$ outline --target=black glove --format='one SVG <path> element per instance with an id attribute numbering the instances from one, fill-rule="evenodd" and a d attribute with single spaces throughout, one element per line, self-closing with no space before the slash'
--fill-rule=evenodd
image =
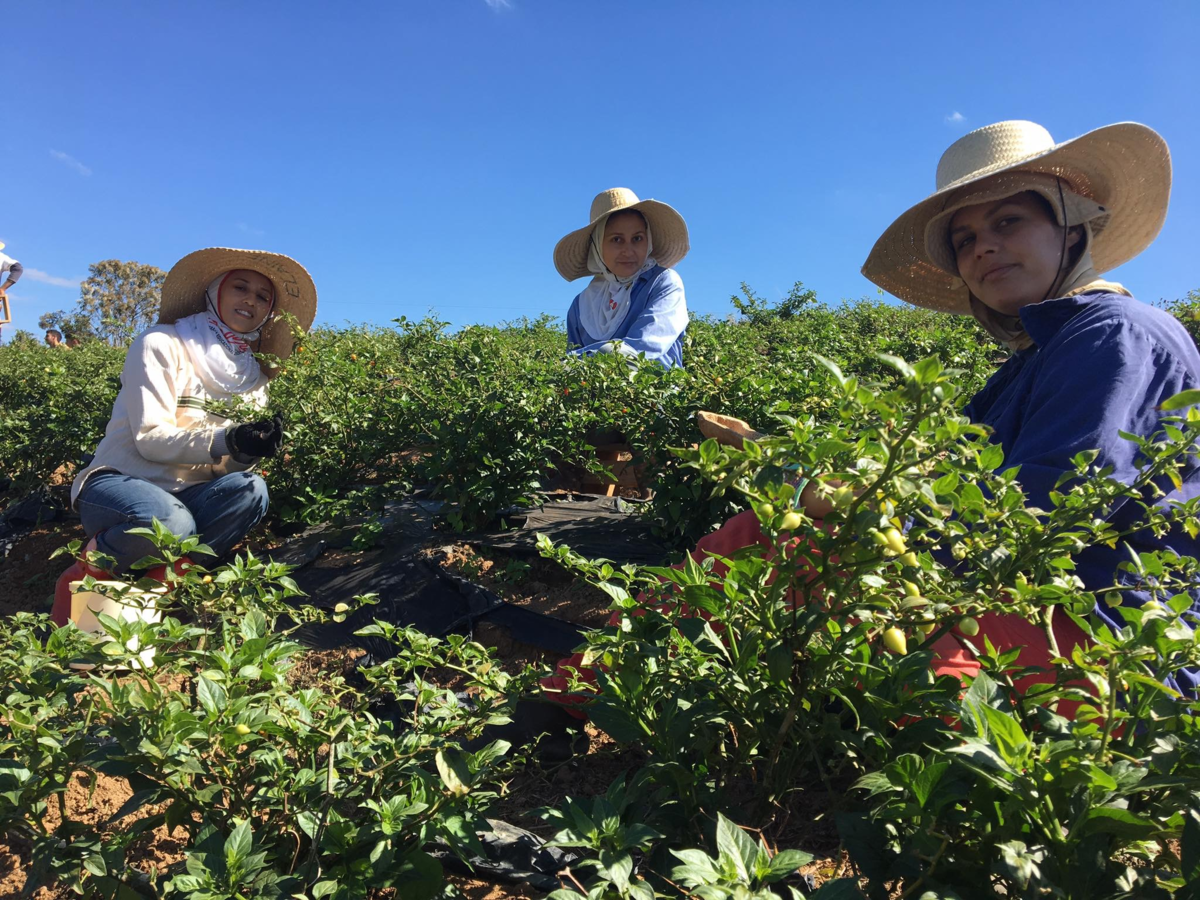
<path id="1" fill-rule="evenodd" d="M 273 457 L 278 453 L 282 445 L 284 435 L 282 415 L 276 414 L 272 420 L 231 426 L 226 429 L 226 441 L 231 455 L 252 458 Z"/>

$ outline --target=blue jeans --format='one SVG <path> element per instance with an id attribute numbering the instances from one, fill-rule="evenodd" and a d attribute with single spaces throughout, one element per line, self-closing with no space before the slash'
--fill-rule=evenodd
<path id="1" fill-rule="evenodd" d="M 153 544 L 146 536 L 128 534 L 131 529 L 149 526 L 156 517 L 167 529 L 180 538 L 198 534 L 219 558 L 224 557 L 264 516 L 268 507 L 268 490 L 262 477 L 249 472 L 231 473 L 211 481 L 190 486 L 174 495 L 142 479 L 106 470 L 88 479 L 76 502 L 86 534 L 97 539 L 97 550 L 116 559 L 118 572 L 124 572 L 143 557 L 156 554 Z M 212 563 L 211 559 L 200 557 L 195 562 Z"/>

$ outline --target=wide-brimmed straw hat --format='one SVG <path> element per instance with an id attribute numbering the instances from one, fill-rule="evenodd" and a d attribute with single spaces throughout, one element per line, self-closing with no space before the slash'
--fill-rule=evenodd
<path id="1" fill-rule="evenodd" d="M 1004 121 L 970 132 L 948 147 L 937 166 L 935 192 L 897 218 L 877 241 L 862 269 L 862 274 L 886 291 L 914 305 L 965 315 L 971 313 L 968 290 L 958 274 L 947 236 L 951 217 L 958 209 L 1034 189 L 1048 198 L 1062 219 L 1056 183 L 1045 175 L 1061 179 L 1067 224 L 1091 221 L 1092 239 L 1090 250 L 1096 272 L 1108 271 L 1137 256 L 1155 239 L 1165 221 L 1171 185 L 1170 153 L 1164 139 L 1146 125 L 1128 122 L 1106 126 L 1057 145 L 1046 128 L 1029 121 Z M 1043 177 L 1025 178 L 1022 173 L 1037 173 Z"/>
<path id="2" fill-rule="evenodd" d="M 591 274 L 587 267 L 590 236 L 597 223 L 612 213 L 636 210 L 642 214 L 649 227 L 652 243 L 652 255 L 659 265 L 669 268 L 675 265 L 685 257 L 690 247 L 687 226 L 681 215 L 669 205 L 653 199 L 640 200 L 634 192 L 626 188 L 614 188 L 602 192 L 595 197 L 591 205 L 590 221 L 587 225 L 568 234 L 557 243 L 554 252 L 554 263 L 559 273 L 569 281 Z"/>
<path id="3" fill-rule="evenodd" d="M 179 260 L 170 270 L 163 284 L 159 324 L 171 324 L 181 318 L 206 310 L 205 294 L 212 280 L 224 272 L 240 269 L 252 270 L 270 279 L 274 287 L 274 313 L 290 312 L 306 332 L 311 325 L 317 309 L 317 296 L 315 286 L 308 272 L 295 260 L 285 255 L 263 251 L 214 247 L 196 251 Z M 289 323 L 274 318 L 262 328 L 258 350 L 286 360 L 293 350 L 293 339 Z"/>

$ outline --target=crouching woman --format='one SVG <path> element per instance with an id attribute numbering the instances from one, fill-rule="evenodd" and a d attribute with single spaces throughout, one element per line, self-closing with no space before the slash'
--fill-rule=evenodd
<path id="1" fill-rule="evenodd" d="M 121 575 L 155 550 L 147 537 L 131 533 L 156 519 L 180 539 L 197 534 L 219 559 L 225 556 L 268 511 L 268 493 L 264 479 L 253 471 L 261 460 L 278 454 L 284 437 L 281 417 L 247 416 L 258 421 L 234 422 L 220 415 L 213 406 L 238 401 L 260 411 L 266 407 L 268 385 L 277 370 L 255 358 L 256 351 L 283 361 L 293 350 L 290 325 L 278 317 L 290 312 L 306 330 L 316 312 L 316 288 L 305 269 L 289 257 L 261 251 L 209 248 L 185 256 L 169 272 L 163 285 L 159 323 L 139 336 L 129 348 L 113 413 L 92 461 L 75 479 L 71 497 L 89 541 L 86 547 L 113 558 Z M 102 575 L 78 562 L 60 576 L 52 616 L 64 625 L 70 610 L 69 582 L 87 574 Z"/>

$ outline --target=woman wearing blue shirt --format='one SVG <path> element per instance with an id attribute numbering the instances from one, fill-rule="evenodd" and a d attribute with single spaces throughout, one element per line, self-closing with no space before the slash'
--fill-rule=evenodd
<path id="1" fill-rule="evenodd" d="M 1014 353 L 963 410 L 972 421 L 988 425 L 1004 451 L 1003 469 L 1019 467 L 1018 479 L 1033 506 L 1047 508 L 1060 475 L 1073 469 L 1072 456 L 1083 450 L 1099 450 L 1095 466 L 1112 468 L 1113 477 L 1129 484 L 1138 476 L 1137 446 L 1119 432 L 1149 437 L 1162 430 L 1161 403 L 1179 391 L 1200 387 L 1200 353 L 1182 325 L 1166 312 L 1138 301 L 1122 286 L 1099 276 L 1135 257 L 1155 239 L 1165 220 L 1171 184 L 1170 155 L 1165 141 L 1150 128 L 1133 122 L 1110 125 L 1058 145 L 1039 124 L 1011 120 L 973 131 L 948 148 L 938 164 L 936 192 L 901 215 L 880 237 L 864 265 L 863 275 L 909 304 L 972 317 Z M 1128 551 L 1101 545 L 1087 548 L 1076 558 L 1076 573 L 1092 591 L 1112 584 Z M 1160 537 L 1144 531 L 1125 540 L 1136 552 L 1170 549 L 1182 556 L 1200 557 L 1200 542 L 1179 529 Z M 1046 641 L 1017 617 L 992 615 L 982 624 L 999 630 L 1007 646 L 1023 645 L 1042 658 Z M 1180 485 L 1157 502 L 1164 506 L 1200 495 L 1200 467 L 1193 467 Z M 1108 518 L 1121 530 L 1139 516 L 1137 504 L 1126 502 L 1113 510 Z M 1116 629 L 1126 624 L 1117 612 L 1098 603 L 1092 614 Z M 1178 684 L 1193 695 L 1200 686 L 1200 672 L 1177 672 Z M 1151 598 L 1146 591 L 1125 591 L 1122 602 L 1136 607 Z M 1079 631 L 1064 617 L 1057 618 L 1064 631 Z M 1061 648 L 1083 637 L 1070 633 Z"/>
<path id="2" fill-rule="evenodd" d="M 1015 467 L 1031 506 L 1047 509 L 1060 476 L 1075 469 L 1073 457 L 1082 450 L 1099 450 L 1094 466 L 1111 468 L 1114 477 L 1130 484 L 1138 475 L 1137 447 L 1119 432 L 1149 437 L 1162 431 L 1161 402 L 1183 390 L 1200 388 L 1200 353 L 1182 325 L 1166 312 L 1135 300 L 1125 288 L 1098 275 L 1135 257 L 1153 241 L 1165 221 L 1171 181 L 1170 153 L 1160 135 L 1135 122 L 1112 125 L 1058 145 L 1043 127 L 1023 120 L 990 125 L 960 138 L 940 159 L 935 193 L 903 213 L 880 237 L 862 269 L 867 278 L 909 304 L 972 317 L 1014 353 L 963 410 L 972 421 L 990 426 L 1004 453 L 1003 469 Z M 980 616 L 974 643 L 982 647 L 985 636 L 1000 652 L 1021 647 L 1020 664 L 1046 670 L 1017 681 L 1020 690 L 1053 678 L 1050 648 L 1039 624 L 1009 613 Z M 699 542 L 693 557 L 729 556 L 755 542 L 769 547 L 753 511 L 745 511 Z M 1130 578 L 1117 568 L 1129 551 L 1098 544 L 1077 555 L 1075 574 L 1094 592 Z M 932 668 L 938 675 L 974 676 L 980 665 L 953 634 L 935 642 Z M 1145 530 L 1123 539 L 1134 551 L 1166 550 L 1200 559 L 1200 540 L 1177 528 L 1159 537 Z M 587 697 L 566 695 L 572 669 L 588 681 L 594 676 L 578 655 L 562 662 L 542 683 L 560 703 L 578 703 Z M 1200 465 L 1193 465 L 1180 484 L 1157 501 L 1164 506 L 1200 495 Z M 1059 648 L 1065 655 L 1088 638 L 1067 616 L 1057 616 L 1054 628 Z M 1200 671 L 1185 668 L 1174 674 L 1174 685 L 1193 697 L 1200 693 Z M 806 488 L 800 499 L 809 516 L 820 519 L 830 512 L 828 501 Z M 1123 531 L 1139 516 L 1139 505 L 1127 502 L 1110 511 L 1111 522 Z M 1126 623 L 1116 611 L 1099 602 L 1092 613 L 1115 629 Z M 1125 590 L 1121 602 L 1136 607 L 1152 598 L 1145 590 Z"/>
<path id="3" fill-rule="evenodd" d="M 683 218 L 671 206 L 654 200 L 641 200 L 629 189 L 615 188 L 600 193 L 592 202 L 589 224 L 567 235 L 555 245 L 554 258 L 556 268 L 568 282 L 592 274 L 592 281 L 574 298 L 567 316 L 568 345 L 572 354 L 588 355 L 599 352 L 618 352 L 631 357 L 642 355 L 668 368 L 682 366 L 682 338 L 688 322 L 683 283 L 673 268 L 689 251 L 688 231 Z"/>

